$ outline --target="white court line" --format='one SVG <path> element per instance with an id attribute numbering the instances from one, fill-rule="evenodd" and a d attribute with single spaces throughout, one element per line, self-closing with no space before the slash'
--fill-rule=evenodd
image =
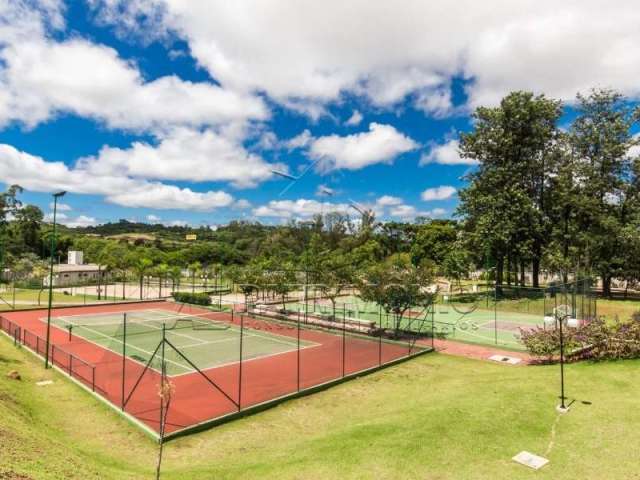
<path id="1" fill-rule="evenodd" d="M 297 342 L 282 340 L 280 338 L 289 338 L 282 335 L 269 333 L 265 335 L 257 332 L 252 327 L 245 327 L 243 337 L 253 337 L 262 338 L 288 346 L 291 349 L 281 352 L 276 352 L 272 354 L 262 355 L 249 359 L 242 359 L 243 362 L 261 359 L 294 351 L 298 346 Z M 184 336 L 202 342 L 201 344 L 197 344 L 186 346 L 177 346 L 179 349 L 199 347 L 210 344 L 228 342 L 226 341 L 235 340 L 235 336 L 218 340 L 206 341 L 185 335 Z M 186 373 L 170 375 L 171 377 L 191 374 L 196 372 L 196 370 L 171 360 L 165 359 L 167 362 L 171 363 L 184 370 Z M 84 328 L 92 332 L 102 336 L 110 340 L 114 340 L 121 344 L 125 343 L 116 338 L 82 325 L 78 328 Z M 117 354 L 121 356 L 121 352 L 117 352 L 109 347 L 105 346 L 79 335 L 82 338 L 86 341 Z M 199 370 L 208 370 L 238 363 L 238 361 L 233 361 L 218 365 L 214 365 L 202 368 Z M 305 340 L 308 345 L 300 346 L 300 350 L 317 347 L 322 344 Z M 153 353 L 131 344 L 127 343 L 127 345 L 150 356 Z M 233 324 L 227 324 L 231 327 L 227 330 L 240 333 L 242 331 Z M 145 311 L 164 311 L 157 309 L 145 309 L 147 310 L 133 311 L 139 313 Z M 146 365 L 146 363 L 139 362 L 128 355 L 131 360 L 141 365 Z M 87 317 L 87 314 L 67 316 L 68 317 Z M 59 318 L 63 319 L 66 316 L 58 316 L 54 318 Z M 114 312 L 118 314 L 129 313 L 127 312 Z M 97 315 L 109 315 L 106 313 L 101 313 Z M 255 332 L 253 333 L 246 333 L 247 330 Z M 157 371 L 154 367 L 150 367 L 152 370 Z M 45 319 L 40 318 L 41 322 Z"/>
<path id="2" fill-rule="evenodd" d="M 292 348 L 281 352 L 277 352 L 270 354 L 262 355 L 254 358 L 242 359 L 242 364 L 250 361 L 260 360 L 271 357 L 285 354 L 296 351 L 296 349 Z M 240 363 L 240 360 L 232 361 L 217 365 L 214 365 L 207 367 L 199 369 L 204 372 L 211 370 L 236 364 Z M 311 348 L 316 348 L 322 345 L 322 344 L 315 343 L 315 344 L 300 347 L 300 351 Z M 197 372 L 193 369 L 191 372 L 187 372 L 180 374 L 171 375 L 171 377 L 176 377 L 188 375 Z"/>
<path id="3" fill-rule="evenodd" d="M 187 338 L 194 341 L 198 341 L 206 343 L 201 339 L 184 334 L 178 333 L 172 330 L 167 330 L 167 333 L 171 333 L 173 335 L 182 337 Z M 147 327 L 161 332 L 162 328 L 146 323 L 156 320 L 152 318 L 148 320 L 144 320 L 141 322 L 137 322 L 138 325 L 143 325 Z M 68 322 L 75 328 L 90 328 L 85 325 L 75 325 L 71 322 Z M 57 316 L 56 318 L 64 320 L 67 317 L 72 317 L 70 316 Z M 156 312 L 161 310 L 152 309 L 148 309 L 143 311 L 149 311 Z M 116 325 L 115 321 L 114 323 L 104 324 L 101 325 Z M 121 312 L 129 314 L 131 312 Z M 157 319 L 157 321 L 162 321 L 162 319 Z M 135 320 L 131 322 L 136 324 Z M 43 321 L 42 317 L 40 320 Z M 124 325 L 124 321 L 122 324 Z"/>
<path id="4" fill-rule="evenodd" d="M 108 339 L 113 340 L 121 344 L 125 343 L 114 337 L 105 334 L 101 332 L 96 331 L 84 326 L 80 326 L 79 328 L 83 328 Z M 81 335 L 77 335 L 81 338 L 86 341 L 117 354 L 122 355 L 121 353 L 115 351 L 108 347 L 88 339 Z M 152 355 L 153 352 L 148 351 L 134 345 L 127 343 L 127 347 L 133 348 L 148 355 Z M 165 359 L 166 362 L 172 363 L 177 366 L 184 370 L 188 369 L 184 366 L 174 361 Z M 156 369 L 151 367 L 153 370 L 157 371 Z M 146 363 L 142 364 L 146 366 Z M 191 368 L 190 371 L 194 371 Z M 128 355 L 129 359 L 131 357 Z"/>

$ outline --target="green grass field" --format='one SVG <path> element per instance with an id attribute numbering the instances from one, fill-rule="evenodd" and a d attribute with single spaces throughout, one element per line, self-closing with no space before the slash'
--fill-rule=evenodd
<path id="1" fill-rule="evenodd" d="M 439 479 L 626 479 L 638 478 L 637 447 L 640 441 L 640 411 L 637 407 L 637 386 L 640 381 L 640 361 L 574 364 L 566 367 L 567 395 L 578 400 L 567 415 L 560 416 L 555 412 L 558 390 L 558 366 L 514 367 L 435 354 L 430 354 L 305 398 L 289 401 L 279 407 L 194 435 L 167 443 L 162 479 L 188 480 L 205 479 Z M 41 479 L 152 479 L 157 445 L 115 413 L 54 371 L 47 371 L 29 354 L 14 347 L 8 340 L 0 337 L 0 478 Z M 512 462 L 511 457 L 523 449 L 549 457 L 551 463 L 536 473 Z M 22 374 L 22 381 L 9 380 L 5 372 L 16 369 Z M 53 379 L 53 385 L 37 387 L 36 380 Z"/>

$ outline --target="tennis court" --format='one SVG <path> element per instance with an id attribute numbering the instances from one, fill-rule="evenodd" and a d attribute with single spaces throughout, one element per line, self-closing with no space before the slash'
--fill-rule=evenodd
<path id="1" fill-rule="evenodd" d="M 155 301 L 59 308 L 52 309 L 50 343 L 46 341 L 46 310 L 16 311 L 0 315 L 0 329 L 15 343 L 43 357 L 48 353 L 50 363 L 157 439 L 163 410 L 159 392 L 165 373 L 171 388 L 171 401 L 166 413 L 165 437 L 201 429 L 277 403 L 291 396 L 315 391 L 356 376 L 432 350 L 434 345 L 416 341 L 419 337 L 392 339 L 347 328 L 345 324 L 307 321 L 301 316 L 280 315 L 273 317 L 238 311 L 213 311 L 207 308 L 164 301 Z"/>
<path id="2" fill-rule="evenodd" d="M 69 332 L 71 342 L 75 335 L 121 355 L 124 350 L 126 356 L 142 364 L 146 364 L 151 358 L 163 335 L 192 362 L 191 364 L 184 358 L 170 351 L 165 352 L 166 370 L 167 375 L 174 376 L 194 372 L 193 364 L 204 370 L 238 362 L 241 337 L 240 327 L 229 322 L 230 314 L 225 312 L 185 313 L 160 309 L 138 310 L 72 315 L 62 315 L 51 318 L 52 324 Z M 243 350 L 243 360 L 256 359 L 319 345 L 319 344 L 302 340 L 298 346 L 297 339 L 267 331 L 247 328 L 242 332 Z M 160 371 L 160 356 L 149 367 Z M 46 322 L 46 317 L 42 317 L 42 321 Z"/>

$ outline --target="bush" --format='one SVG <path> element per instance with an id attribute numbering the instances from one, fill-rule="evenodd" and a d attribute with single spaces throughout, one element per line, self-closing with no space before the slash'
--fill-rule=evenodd
<path id="1" fill-rule="evenodd" d="M 630 321 L 607 324 L 603 318 L 597 319 L 575 329 L 567 328 L 564 332 L 564 351 L 568 358 L 583 359 L 588 358 L 596 360 L 625 359 L 640 358 L 640 312 L 635 314 Z M 553 329 L 545 329 L 538 327 L 530 330 L 521 330 L 521 340 L 531 355 L 551 362 L 560 352 L 560 341 L 559 330 Z"/>
<path id="2" fill-rule="evenodd" d="M 181 303 L 185 303 L 208 306 L 211 305 L 211 299 L 209 295 L 205 293 L 176 292 L 173 292 L 172 295 L 175 301 Z"/>

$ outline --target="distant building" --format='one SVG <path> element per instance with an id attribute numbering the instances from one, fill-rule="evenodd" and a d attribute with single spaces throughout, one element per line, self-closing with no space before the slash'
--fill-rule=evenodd
<path id="1" fill-rule="evenodd" d="M 104 267 L 96 264 L 83 264 L 83 251 L 69 251 L 67 264 L 62 264 L 54 265 L 53 270 L 53 286 L 60 287 L 85 284 L 94 284 L 105 277 Z M 48 275 L 44 280 L 44 284 L 48 286 Z"/>

